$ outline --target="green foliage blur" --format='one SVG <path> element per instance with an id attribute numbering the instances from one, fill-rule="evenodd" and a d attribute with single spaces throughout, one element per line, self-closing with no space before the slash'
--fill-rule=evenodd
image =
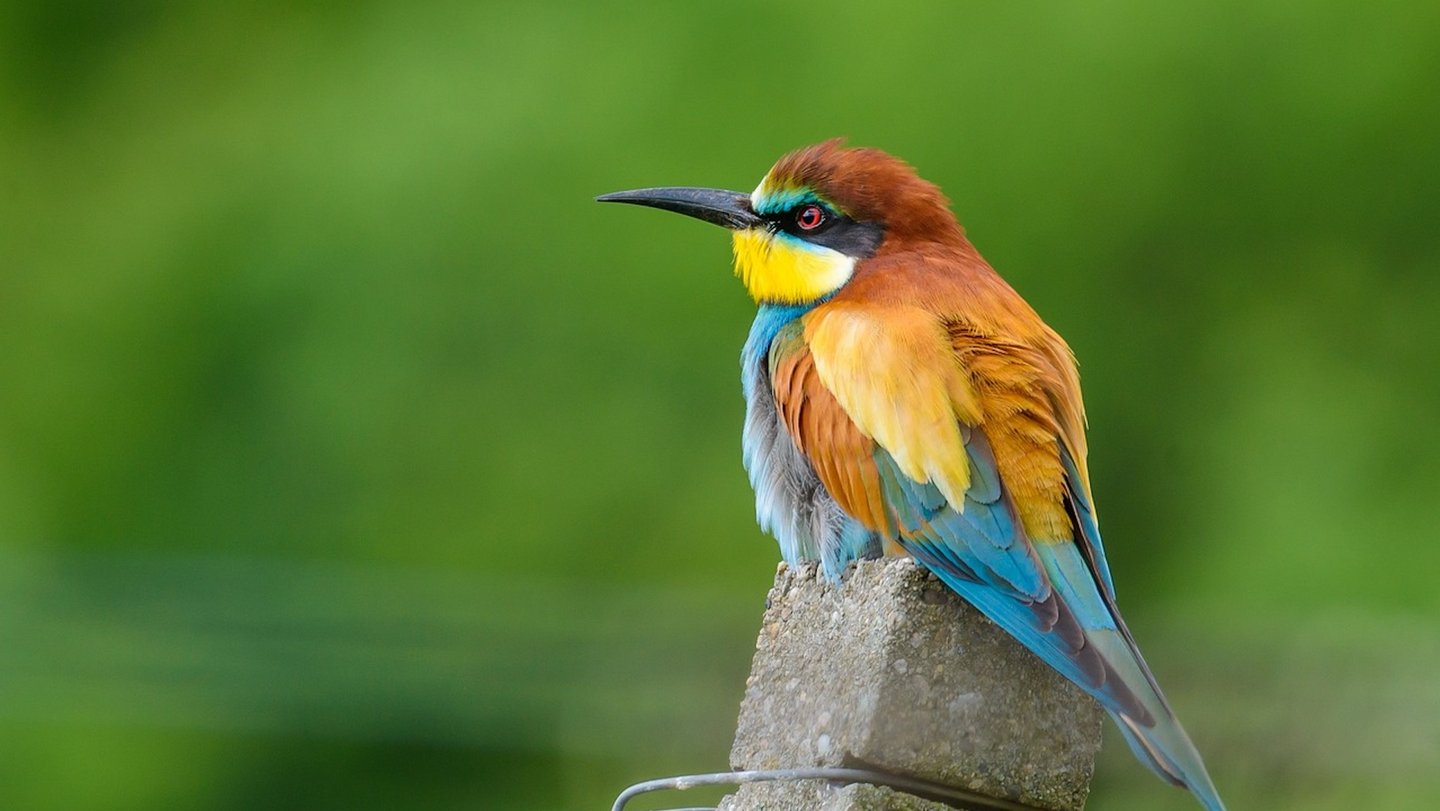
<path id="1" fill-rule="evenodd" d="M 1086 383 L 1095 487 L 1123 608 L 1233 809 L 1440 808 L 1440 420 L 1440 6 L 1433 2 L 983 3 L 374 2 L 30 2 L 0 6 L 0 807 L 19 809 L 599 809 L 635 779 L 722 768 L 776 549 L 757 529 L 738 451 L 742 407 L 736 358 L 753 309 L 729 271 L 725 234 L 681 217 L 591 203 L 595 193 L 663 183 L 751 188 L 781 152 L 837 134 L 902 155 L 947 191 L 978 247 L 1076 348 Z M 1153 778 L 1112 738 L 1097 777 L 1092 809 L 1190 809 L 1190 798 Z"/>

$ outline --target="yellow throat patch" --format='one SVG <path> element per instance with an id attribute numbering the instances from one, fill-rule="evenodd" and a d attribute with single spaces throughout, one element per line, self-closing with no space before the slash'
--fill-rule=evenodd
<path id="1" fill-rule="evenodd" d="M 831 249 L 811 244 L 760 228 L 753 228 L 733 233 L 733 244 L 736 275 L 740 277 L 752 298 L 758 303 L 800 304 L 814 301 L 839 289 L 853 274 L 855 260 Z"/>

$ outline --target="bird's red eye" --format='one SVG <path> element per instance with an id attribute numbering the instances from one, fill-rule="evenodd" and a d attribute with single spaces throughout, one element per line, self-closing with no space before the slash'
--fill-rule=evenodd
<path id="1" fill-rule="evenodd" d="M 818 228 L 825 221 L 825 214 L 822 208 L 817 205 L 807 205 L 798 211 L 796 215 L 796 224 L 800 229 L 808 231 Z"/>

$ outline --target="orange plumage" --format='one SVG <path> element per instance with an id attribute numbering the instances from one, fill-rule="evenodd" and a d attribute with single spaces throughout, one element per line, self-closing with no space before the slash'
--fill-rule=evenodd
<path id="1" fill-rule="evenodd" d="M 1068 346 L 974 249 L 948 208 L 946 196 L 902 161 L 873 149 L 846 149 L 833 140 L 785 155 L 751 195 L 706 189 L 647 189 L 600 198 L 666 208 L 723 225 L 735 232 L 737 271 L 760 308 L 741 357 L 747 404 L 744 450 L 761 524 L 779 540 L 787 561 L 819 558 L 827 573 L 836 577 L 849 559 L 883 553 L 910 555 L 1109 710 L 1137 756 L 1165 779 L 1189 788 L 1210 811 L 1224 810 L 1198 754 L 1174 716 L 1119 614 L 1098 528 L 1086 464 L 1085 416 L 1074 358 Z"/>
<path id="2" fill-rule="evenodd" d="M 891 355 L 833 359 L 835 364 L 862 364 L 874 385 L 862 395 L 882 401 L 899 395 L 894 387 L 908 380 L 907 396 L 942 383 L 951 389 L 952 419 L 987 430 L 1002 478 L 1009 486 L 1031 539 L 1042 541 L 1069 539 L 1074 531 L 1062 505 L 1064 475 L 1056 441 L 1066 442 L 1089 488 L 1085 461 L 1084 410 L 1073 356 L 1068 346 L 975 250 L 948 209 L 948 201 L 938 188 L 915 175 L 908 165 L 874 149 L 842 149 L 833 140 L 782 157 L 766 179 L 778 187 L 807 186 L 838 205 L 851 217 L 880 219 L 886 226 L 886 238 L 873 256 L 859 260 L 848 283 L 801 318 L 810 352 L 826 350 L 814 346 L 815 329 L 840 310 L 852 310 L 907 336 L 905 345 L 879 344 L 895 350 Z M 869 448 L 855 441 L 827 444 L 793 431 L 801 448 L 824 448 L 827 456 L 848 455 L 846 463 L 828 458 L 816 468 L 821 480 L 847 511 L 877 532 L 887 524 L 871 507 L 875 494 L 852 489 L 866 480 L 837 470 L 841 464 L 867 467 Z M 775 397 L 782 413 L 798 391 L 776 387 Z M 811 408 L 840 408 L 833 398 L 812 393 Z M 953 450 L 953 443 L 918 449 L 929 456 Z M 924 382 L 913 380 L 918 373 L 931 378 Z"/>

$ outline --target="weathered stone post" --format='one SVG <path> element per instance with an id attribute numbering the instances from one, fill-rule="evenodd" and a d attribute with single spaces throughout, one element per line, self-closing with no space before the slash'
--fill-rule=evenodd
<path id="1" fill-rule="evenodd" d="M 1084 805 L 1100 740 L 1102 713 L 1098 705 L 913 562 L 901 558 L 859 563 L 840 585 L 828 583 L 811 567 L 781 567 L 769 597 L 730 755 L 733 770 L 815 767 L 860 767 L 929 781 L 1039 809 L 1078 811 Z M 872 785 L 839 786 L 813 780 L 746 784 L 722 802 L 722 811 L 815 811 L 886 811 L 944 809 L 948 806 Z"/>

